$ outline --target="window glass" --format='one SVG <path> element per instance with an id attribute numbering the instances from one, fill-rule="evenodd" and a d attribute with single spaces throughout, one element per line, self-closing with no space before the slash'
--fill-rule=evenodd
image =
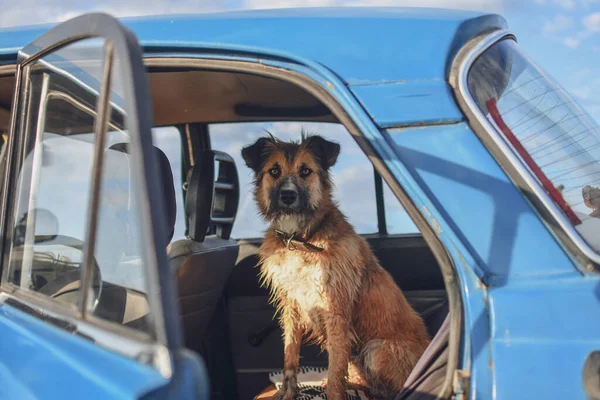
<path id="1" fill-rule="evenodd" d="M 88 314 L 153 334 L 151 314 L 147 297 L 147 273 L 144 261 L 141 234 L 142 216 L 138 206 L 141 189 L 132 172 L 127 121 L 123 103 L 123 89 L 118 78 L 119 60 L 115 58 L 112 65 L 113 77 L 109 99 L 108 131 L 102 143 L 95 134 L 96 104 L 103 75 L 104 43 L 98 38 L 64 48 L 31 66 L 29 109 L 24 127 L 26 138 L 16 197 L 15 218 L 8 279 L 15 285 L 38 292 L 78 308 L 85 307 Z M 101 172 L 98 215 L 95 239 L 94 258 L 85 305 L 81 304 L 82 267 L 89 214 L 90 191 L 92 187 L 95 145 L 102 145 L 104 162 Z"/>
<path id="2" fill-rule="evenodd" d="M 245 164 L 241 156 L 242 147 L 249 145 L 268 132 L 282 140 L 299 140 L 302 129 L 308 132 L 320 135 L 341 145 L 341 151 L 336 164 L 331 169 L 334 186 L 334 196 L 339 203 L 341 209 L 358 232 L 362 234 L 378 232 L 375 192 L 374 173 L 372 164 L 343 125 L 331 123 L 299 122 L 254 122 L 252 123 L 235 123 L 210 125 L 209 129 L 212 148 L 226 152 L 234 158 L 239 172 L 240 186 L 240 203 L 232 234 L 236 238 L 249 238 L 262 237 L 267 226 L 259 214 L 252 194 L 253 188 L 253 173 Z M 407 222 L 412 223 L 391 191 L 386 197 L 386 205 L 391 231 L 398 233 L 404 233 L 413 229 Z"/>
<path id="3" fill-rule="evenodd" d="M 92 39 L 68 46 L 30 65 L 28 108 L 27 119 L 24 123 L 25 144 L 17 189 L 8 278 L 15 285 L 44 294 L 64 303 L 75 305 L 79 299 L 79 291 L 85 232 L 94 140 L 93 129 L 95 118 L 93 112 L 101 80 L 102 61 L 104 54 L 102 39 Z M 87 62 L 69 57 L 78 51 L 86 52 Z M 84 64 L 90 73 L 85 75 L 79 67 Z"/>
<path id="4" fill-rule="evenodd" d="M 597 124 L 554 82 L 525 56 L 513 40 L 504 40 L 489 48 L 476 60 L 468 74 L 468 87 L 479 107 L 490 122 L 499 131 L 577 230 L 592 247 L 600 251 L 600 131 Z"/>
<path id="5" fill-rule="evenodd" d="M 113 68 L 115 79 L 111 82 L 110 101 L 111 110 L 107 134 L 104 145 L 104 163 L 102 172 L 95 254 L 98 264 L 99 281 L 101 285 L 100 295 L 95 304 L 88 302 L 88 312 L 106 320 L 138 329 L 152 334 L 152 315 L 147 297 L 148 285 L 142 238 L 142 214 L 139 207 L 140 201 L 139 194 L 141 189 L 132 171 L 132 151 L 129 147 L 130 138 L 127 128 L 127 117 L 123 108 L 123 88 L 116 72 L 120 71 L 119 60 L 116 56 L 113 61 Z"/>

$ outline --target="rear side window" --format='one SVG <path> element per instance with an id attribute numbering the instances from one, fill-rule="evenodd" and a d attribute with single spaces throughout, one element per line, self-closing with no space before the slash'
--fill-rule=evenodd
<path id="1" fill-rule="evenodd" d="M 600 250 L 600 183 L 600 128 L 587 113 L 554 82 L 525 56 L 513 40 L 502 40 L 486 50 L 474 63 L 467 77 L 468 89 L 479 107 L 489 121 L 501 134 L 575 228 L 596 251 Z"/>

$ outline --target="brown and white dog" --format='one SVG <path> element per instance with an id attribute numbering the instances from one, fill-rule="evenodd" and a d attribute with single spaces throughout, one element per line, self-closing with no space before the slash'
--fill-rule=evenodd
<path id="1" fill-rule="evenodd" d="M 242 150 L 242 156 L 255 175 L 255 197 L 261 214 L 271 224 L 259 252 L 262 263 L 260 273 L 263 283 L 268 285 L 280 316 L 284 345 L 284 382 L 277 398 L 292 399 L 296 393 L 300 346 L 305 336 L 318 342 L 328 353 L 329 360 L 326 392 L 329 400 L 343 399 L 347 383 L 368 387 L 373 395 L 387 398 L 398 392 L 430 341 L 424 322 L 411 307 L 389 273 L 381 267 L 366 241 L 357 235 L 332 198 L 332 184 L 328 171 L 336 162 L 341 146 L 320 137 L 303 135 L 300 143 L 284 142 L 272 137 L 264 137 Z"/>

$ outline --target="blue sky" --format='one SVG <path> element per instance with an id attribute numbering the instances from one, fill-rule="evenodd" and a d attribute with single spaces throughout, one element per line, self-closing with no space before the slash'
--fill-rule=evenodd
<path id="1" fill-rule="evenodd" d="M 512 0 L 504 6 L 503 15 L 507 20 L 511 29 L 516 34 L 520 44 L 534 61 L 567 89 L 596 120 L 600 121 L 600 0 L 521 0 L 523 1 Z"/>

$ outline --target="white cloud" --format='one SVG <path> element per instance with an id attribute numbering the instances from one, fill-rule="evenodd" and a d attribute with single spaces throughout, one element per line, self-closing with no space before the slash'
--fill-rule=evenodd
<path id="1" fill-rule="evenodd" d="M 571 48 L 575 48 L 579 47 L 580 43 L 581 43 L 580 40 L 572 37 L 567 37 L 565 38 L 564 38 L 563 42 L 567 47 Z"/>
<path id="2" fill-rule="evenodd" d="M 101 11 L 119 17 L 145 16 L 150 15 L 186 13 L 199 13 L 226 9 L 224 0 L 180 0 L 176 1 L 162 0 L 129 0 L 125 1 L 111 0 L 106 0 L 102 2 L 83 2 L 76 0 L 49 0 L 42 2 L 35 0 L 9 0 L 4 2 L 0 18 L 0 27 L 9 27 L 38 24 L 64 21 L 86 12 L 95 11 Z"/>
<path id="3" fill-rule="evenodd" d="M 574 8 L 576 4 L 574 0 L 554 0 L 554 3 L 565 9 L 570 9 Z"/>
<path id="4" fill-rule="evenodd" d="M 118 17 L 124 17 L 186 13 L 198 13 L 227 10 L 227 2 L 223 0 L 133 0 L 124 1 L 113 0 L 86 2 L 75 0 L 47 0 L 43 2 L 36 0 L 7 0 L 3 5 L 3 9 L 0 15 L 0 27 L 11 27 L 63 21 L 80 14 L 91 11 L 102 11 Z M 395 6 L 434 7 L 499 12 L 503 12 L 503 0 L 458 0 L 451 2 L 444 0 L 242 0 L 241 8 L 261 9 L 266 8 L 309 7 L 346 6 Z"/>
<path id="5" fill-rule="evenodd" d="M 557 33 L 562 32 L 569 29 L 574 26 L 574 21 L 573 17 L 568 16 L 564 15 L 558 15 L 552 19 L 545 22 L 542 28 L 543 34 L 549 35 Z"/>
<path id="6" fill-rule="evenodd" d="M 588 15 L 583 19 L 583 24 L 587 30 L 587 31 L 592 32 L 600 32 L 600 12 L 596 12 Z"/>
<path id="7" fill-rule="evenodd" d="M 430 7 L 447 8 L 469 10 L 477 10 L 493 12 L 503 12 L 503 0 L 458 0 L 451 2 L 444 0 L 246 0 L 245 5 L 248 8 L 277 8 L 300 7 L 329 6 L 396 6 L 419 7 Z"/>
<path id="8" fill-rule="evenodd" d="M 595 6 L 593 5 L 599 2 L 600 2 L 600 0 L 584 0 L 582 1 L 584 8 L 588 9 L 591 6 Z"/>

